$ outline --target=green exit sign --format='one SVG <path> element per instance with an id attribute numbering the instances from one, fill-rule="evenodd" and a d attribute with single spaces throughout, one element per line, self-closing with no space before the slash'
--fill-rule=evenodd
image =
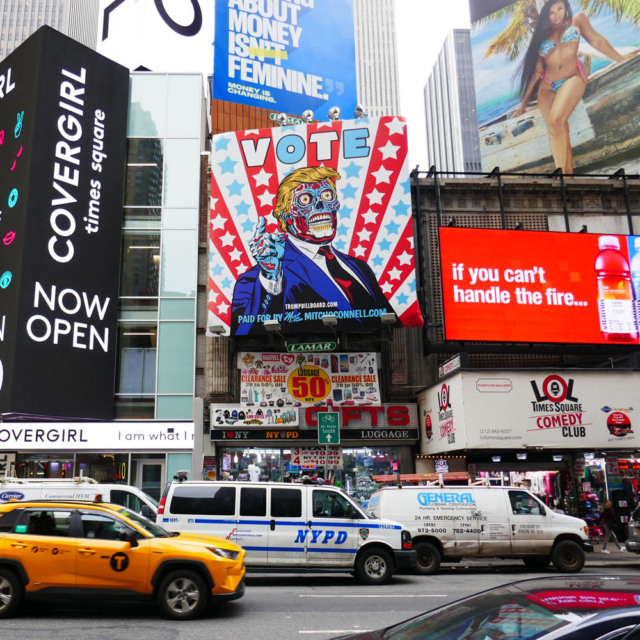
<path id="1" fill-rule="evenodd" d="M 339 412 L 321 412 L 316 415 L 318 415 L 318 442 L 322 445 L 335 445 L 340 443 Z"/>

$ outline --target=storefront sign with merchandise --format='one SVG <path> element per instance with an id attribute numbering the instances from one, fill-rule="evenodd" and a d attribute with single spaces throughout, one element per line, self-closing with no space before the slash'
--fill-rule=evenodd
<path id="1" fill-rule="evenodd" d="M 338 469 L 342 469 L 342 447 L 309 447 L 305 448 L 297 447 L 291 448 L 291 465 L 299 466 L 301 469 L 310 468 L 315 468 L 319 466 L 326 466 Z"/>
<path id="2" fill-rule="evenodd" d="M 640 438 L 634 429 L 636 389 L 640 383 L 640 373 L 631 371 L 571 371 L 546 372 L 502 371 L 493 375 L 487 371 L 482 373 L 482 385 L 478 385 L 479 375 L 475 372 L 463 371 L 420 393 L 418 397 L 420 418 L 423 429 L 422 454 L 436 454 L 461 449 L 516 449 L 546 447 L 584 450 L 593 449 L 640 448 Z M 494 378 L 501 388 L 509 388 L 508 392 L 494 393 L 491 382 Z"/>
<path id="3" fill-rule="evenodd" d="M 258 409 L 303 406 L 379 405 L 381 401 L 377 369 L 377 358 L 375 353 L 327 353 L 301 354 L 262 352 L 240 352 L 238 356 L 238 365 L 241 375 L 241 405 Z"/>

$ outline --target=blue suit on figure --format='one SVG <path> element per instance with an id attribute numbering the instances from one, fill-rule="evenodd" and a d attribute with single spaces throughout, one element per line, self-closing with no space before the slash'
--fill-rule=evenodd
<path id="1" fill-rule="evenodd" d="M 265 232 L 266 223 L 264 217 L 259 220 L 250 248 L 257 264 L 240 276 L 235 285 L 232 304 L 232 335 L 244 335 L 264 333 L 264 329 L 257 316 L 279 317 L 280 323 L 290 330 L 299 326 L 299 331 L 309 330 L 309 321 L 304 321 L 306 312 L 319 312 L 313 320 L 321 326 L 321 315 L 362 309 L 365 313 L 356 312 L 352 318 L 340 318 L 341 327 L 348 330 L 362 329 L 367 310 L 376 309 L 378 314 L 393 311 L 382 291 L 369 265 L 363 260 L 332 249 L 330 244 L 335 236 L 337 224 L 337 212 L 340 206 L 334 182 L 340 177 L 337 171 L 322 166 L 295 170 L 281 181 L 274 214 L 282 230 L 271 234 Z"/>

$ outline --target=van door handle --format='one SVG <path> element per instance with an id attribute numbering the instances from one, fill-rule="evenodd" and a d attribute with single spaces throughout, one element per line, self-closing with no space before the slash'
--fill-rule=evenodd
<path id="1" fill-rule="evenodd" d="M 275 530 L 276 522 L 273 518 L 270 522 L 270 530 L 273 531 Z"/>
<path id="2" fill-rule="evenodd" d="M 87 555 L 94 555 L 96 552 L 96 550 L 91 548 L 80 548 L 79 551 L 80 554 Z"/>
<path id="3" fill-rule="evenodd" d="M 13 548 L 22 549 L 26 548 L 28 545 L 24 543 L 16 542 L 11 545 Z"/>
<path id="4" fill-rule="evenodd" d="M 515 533 L 516 531 L 516 525 L 514 524 L 510 525 L 512 526 L 512 533 Z"/>
<path id="5" fill-rule="evenodd" d="M 312 527 L 312 522 L 310 519 L 307 524 L 308 528 L 311 529 Z"/>

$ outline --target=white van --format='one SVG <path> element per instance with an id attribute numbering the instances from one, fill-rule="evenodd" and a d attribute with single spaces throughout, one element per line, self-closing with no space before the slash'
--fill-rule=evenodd
<path id="1" fill-rule="evenodd" d="M 86 500 L 93 501 L 98 494 L 102 496 L 102 501 L 119 504 L 148 518 L 155 521 L 158 504 L 154 499 L 134 486 L 122 484 L 100 484 L 94 479 L 86 477 L 79 477 L 67 479 L 24 479 L 4 477 L 0 479 L 0 504 L 13 500 L 36 500 L 40 499 L 65 500 Z"/>
<path id="2" fill-rule="evenodd" d="M 585 563 L 584 551 L 594 551 L 589 540 L 587 526 L 583 520 L 555 512 L 526 490 L 514 487 L 470 486 L 406 486 L 384 488 L 374 493 L 369 500 L 368 509 L 377 517 L 394 519 L 409 528 L 417 554 L 417 569 L 424 574 L 436 573 L 442 561 L 458 561 L 464 557 L 521 558 L 530 570 L 540 570 L 552 563 L 561 572 L 579 572 Z"/>
<path id="3" fill-rule="evenodd" d="M 185 481 L 168 483 L 161 499 L 156 522 L 170 531 L 210 534 L 228 539 L 243 547 L 247 552 L 245 562 L 248 567 L 261 567 L 267 569 L 298 568 L 316 568 L 352 571 L 365 583 L 380 584 L 388 582 L 396 569 L 414 568 L 415 554 L 408 531 L 398 523 L 370 518 L 346 493 L 330 485 L 236 482 Z"/>

